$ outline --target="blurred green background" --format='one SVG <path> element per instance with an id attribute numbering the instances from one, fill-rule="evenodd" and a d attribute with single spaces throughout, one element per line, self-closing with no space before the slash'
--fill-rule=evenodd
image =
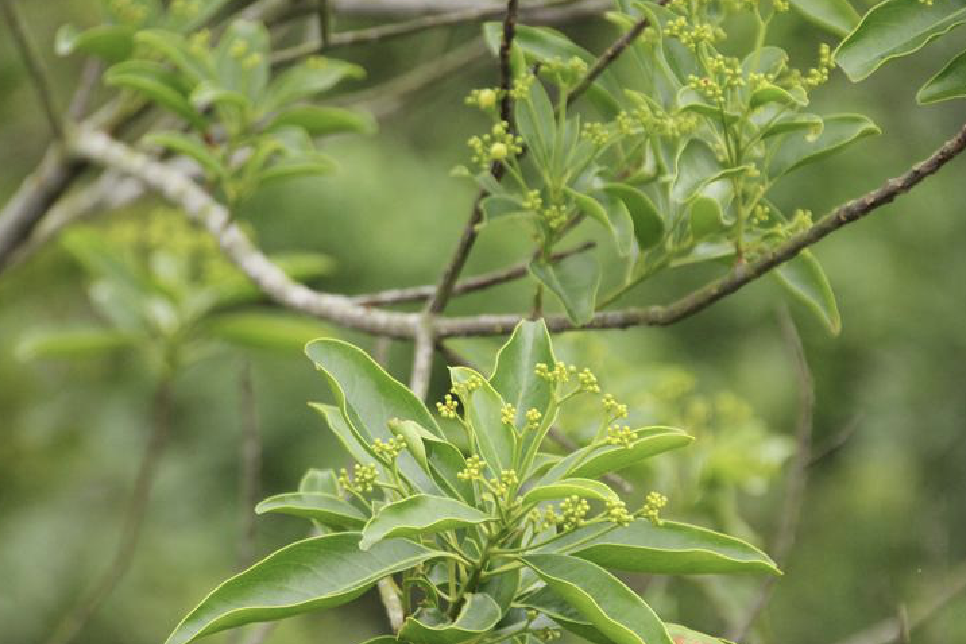
<path id="1" fill-rule="evenodd" d="M 801 330 L 816 384 L 815 442 L 827 446 L 851 427 L 847 442 L 812 467 L 799 537 L 761 626 L 765 642 L 834 643 L 930 596 L 966 559 L 966 185 L 962 158 L 911 194 L 815 248 L 838 294 L 845 330 L 835 339 L 795 303 L 790 309 Z M 154 373 L 135 351 L 82 361 L 22 361 L 15 350 L 27 333 L 38 328 L 98 320 L 87 299 L 88 276 L 62 247 L 55 243 L 0 278 L 0 643 L 39 643 L 109 561 L 150 421 Z M 157 644 L 210 588 L 238 569 L 244 508 L 239 493 L 243 372 L 251 365 L 263 445 L 262 493 L 292 490 L 306 467 L 344 466 L 347 460 L 305 402 L 329 397 L 325 385 L 296 347 L 284 344 L 281 350 L 242 350 L 226 347 L 179 373 L 174 388 L 174 431 L 148 511 L 145 532 L 130 572 L 76 641 L 103 644 Z M 495 64 L 485 56 L 391 106 L 377 100 L 374 107 L 385 113 L 376 136 L 333 138 L 324 145 L 342 169 L 330 179 L 289 183 L 256 195 L 239 214 L 267 250 L 324 252 L 335 267 L 317 286 L 347 294 L 434 282 L 461 231 L 474 195 L 469 183 L 448 176 L 468 155 L 464 140 L 485 125 L 462 101 L 469 89 L 494 84 Z M 732 464 L 735 517 L 702 497 L 671 504 L 666 514 L 695 513 L 719 528 L 740 519 L 765 548 L 775 532 L 786 466 L 768 449 L 786 450 L 798 411 L 795 365 L 782 339 L 776 313 L 785 296 L 766 278 L 692 319 L 669 328 L 602 332 L 559 339 L 560 353 L 595 370 L 605 387 L 647 407 L 655 417 L 687 416 L 681 405 L 741 399 L 752 409 L 708 426 L 707 437 Z M 952 38 L 905 62 L 891 65 L 862 86 L 852 86 L 839 72 L 815 97 L 822 111 L 863 111 L 885 132 L 786 180 L 779 202 L 819 213 L 864 192 L 928 154 L 963 124 L 962 103 L 920 109 L 914 102 L 915 89 L 954 53 Z M 40 157 L 49 137 L 30 84 L 5 30 L 0 37 L 0 198 L 7 198 Z M 475 37 L 477 27 L 428 32 L 370 49 L 346 48 L 333 54 L 366 66 L 373 87 Z M 288 620 L 272 635 L 271 642 L 359 642 L 388 628 L 372 592 L 350 607 Z M 53 34 L 64 21 L 84 25 L 96 22 L 93 0 L 21 3 L 55 79 L 58 99 L 67 103 L 82 61 L 58 59 L 52 53 Z M 736 581 L 715 606 L 702 583 L 649 584 L 647 594 L 664 612 L 710 632 L 723 632 L 728 600 L 744 600 L 757 581 Z M 506 266 L 527 256 L 529 243 L 510 223 L 484 229 L 465 274 Z M 960 596 L 914 630 L 914 642 L 966 642 L 966 596 Z M 454 301 L 450 312 L 512 311 L 526 306 L 532 289 L 524 282 Z M 776 33 L 802 67 L 811 63 L 821 35 L 793 15 L 781 18 Z M 304 534 L 298 519 L 265 517 L 257 519 L 257 550 L 261 555 Z M 669 275 L 626 298 L 627 303 L 662 303 L 707 274 Z M 586 20 L 562 29 L 593 51 L 601 51 L 616 32 L 603 22 Z M 671 484 L 667 468 L 695 466 L 688 456 L 630 476 L 643 488 Z M 103 213 L 98 226 L 150 219 L 160 204 L 146 199 L 120 213 Z M 388 368 L 402 380 L 408 378 L 410 346 L 395 342 L 388 347 Z M 456 343 L 483 366 L 491 365 L 497 340 Z M 373 340 L 319 324 L 317 334 L 336 335 L 374 350 Z M 447 381 L 441 359 L 434 370 L 432 399 L 445 393 Z M 757 465 L 770 484 L 764 491 L 750 469 Z M 348 19 L 336 22 L 339 29 L 366 24 Z M 597 238 L 589 227 L 574 236 Z M 601 237 L 599 254 L 612 252 Z M 693 494 L 712 497 L 707 485 Z M 230 633 L 210 641 L 236 641 Z"/>

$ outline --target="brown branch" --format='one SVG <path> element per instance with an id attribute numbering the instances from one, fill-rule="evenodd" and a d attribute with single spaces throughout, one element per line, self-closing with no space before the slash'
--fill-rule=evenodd
<path id="1" fill-rule="evenodd" d="M 529 260 L 508 268 L 480 275 L 458 282 L 453 288 L 452 297 L 487 289 L 525 277 L 528 273 Z M 353 297 L 353 301 L 364 306 L 379 306 L 424 301 L 432 297 L 436 290 L 436 286 L 426 285 L 413 287 L 387 290 Z M 552 263 L 573 255 L 585 252 L 596 247 L 596 242 L 588 241 L 576 247 L 554 253 L 551 257 Z"/>
<path id="2" fill-rule="evenodd" d="M 779 525 L 772 549 L 772 557 L 780 567 L 785 565 L 796 541 L 808 482 L 808 469 L 812 454 L 813 415 L 815 402 L 813 381 L 801 339 L 787 308 L 781 308 L 780 319 L 783 335 L 796 364 L 799 390 L 799 414 L 796 426 L 796 451 L 786 485 Z M 748 612 L 742 621 L 732 629 L 726 639 L 734 641 L 743 641 L 773 596 L 778 577 L 770 577 L 761 584 Z"/>
<path id="3" fill-rule="evenodd" d="M 841 206 L 817 222 L 809 229 L 791 237 L 774 249 L 763 251 L 762 256 L 755 261 L 736 265 L 728 274 L 669 305 L 600 312 L 586 325 L 576 327 L 564 314 L 545 317 L 548 328 L 554 333 L 582 329 L 621 329 L 636 326 L 667 326 L 698 313 L 757 279 L 844 226 L 859 220 L 911 190 L 966 149 L 966 125 L 960 131 L 933 154 L 898 177 L 887 181 L 880 187 Z M 436 320 L 437 335 L 442 338 L 509 334 L 523 316 L 516 314 L 504 315 L 484 315 L 466 318 L 452 318 Z"/>
<path id="4" fill-rule="evenodd" d="M 414 351 L 410 387 L 413 393 L 421 400 L 425 400 L 428 390 L 432 369 L 432 363 L 434 355 L 435 340 L 433 334 L 432 319 L 425 315 L 414 338 Z"/>
<path id="5" fill-rule="evenodd" d="M 127 573 L 131 566 L 140 538 L 148 504 L 157 473 L 158 465 L 165 449 L 171 428 L 171 382 L 166 378 L 158 386 L 154 400 L 152 429 L 139 466 L 124 521 L 118 546 L 106 571 L 99 579 L 91 591 L 81 597 L 79 601 L 59 623 L 48 640 L 46 644 L 66 644 L 74 640 Z"/>

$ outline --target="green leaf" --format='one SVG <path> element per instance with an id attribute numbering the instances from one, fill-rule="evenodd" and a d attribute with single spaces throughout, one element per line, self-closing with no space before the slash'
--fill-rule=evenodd
<path id="1" fill-rule="evenodd" d="M 616 644 L 673 644 L 662 622 L 641 597 L 604 569 L 590 562 L 565 555 L 553 554 L 534 554 L 522 558 L 523 562 L 528 566 L 550 587 L 553 592 L 576 609 L 591 624 Z"/>
<path id="2" fill-rule="evenodd" d="M 337 133 L 348 132 L 371 134 L 375 132 L 377 128 L 376 121 L 370 114 L 341 108 L 310 105 L 301 105 L 282 111 L 272 122 L 270 127 L 281 126 L 294 126 L 302 128 L 312 137 L 319 137 Z"/>
<path id="3" fill-rule="evenodd" d="M 780 143 L 770 163 L 769 171 L 772 178 L 777 178 L 805 165 L 815 162 L 833 154 L 866 137 L 878 134 L 882 131 L 867 117 L 857 114 L 841 114 L 825 117 L 823 130 L 819 136 L 814 136 L 808 131 L 794 131 L 787 134 Z"/>
<path id="4" fill-rule="evenodd" d="M 355 461 L 364 465 L 376 465 L 381 471 L 382 465 L 369 450 L 369 440 L 361 435 L 355 428 L 346 421 L 342 412 L 338 407 L 317 403 L 309 403 L 309 407 L 320 413 L 325 419 L 330 429 L 346 450 Z"/>
<path id="5" fill-rule="evenodd" d="M 378 510 L 365 526 L 359 546 L 363 550 L 368 550 L 384 540 L 396 537 L 415 537 L 484 523 L 490 519 L 489 515 L 473 507 L 452 498 L 418 494 L 390 504 Z"/>
<path id="6" fill-rule="evenodd" d="M 833 56 L 852 81 L 858 81 L 867 77 L 887 61 L 916 52 L 932 40 L 966 21 L 966 0 L 940 0 L 928 4 L 919 0 L 885 0 L 874 7 L 864 16 L 859 24 L 839 46 Z"/>
<path id="7" fill-rule="evenodd" d="M 262 184 L 280 180 L 285 180 L 310 176 L 326 176 L 335 171 L 338 167 L 334 160 L 327 156 L 316 153 L 312 153 L 301 156 L 281 159 L 258 174 L 258 182 Z"/>
<path id="8" fill-rule="evenodd" d="M 327 376 L 344 418 L 355 434 L 368 446 L 377 438 L 385 442 L 394 437 L 388 426 L 390 419 L 413 420 L 434 434 L 439 435 L 439 427 L 421 401 L 406 387 L 393 378 L 365 353 L 351 344 L 336 339 L 322 339 L 309 343 L 305 349 L 306 354 Z M 404 452 L 396 459 L 401 473 L 421 491 L 435 494 L 441 492 L 436 484 L 419 466 L 410 454 Z"/>
<path id="9" fill-rule="evenodd" d="M 366 641 L 360 644 L 398 644 L 399 641 L 393 636 L 385 635 L 383 636 L 379 636 Z"/>
<path id="10" fill-rule="evenodd" d="M 578 325 L 586 324 L 593 318 L 596 304 L 596 296 L 600 281 L 601 273 L 599 262 L 593 255 L 585 254 L 570 255 L 556 263 L 548 263 L 539 258 L 529 264 L 530 273 L 559 298 L 571 320 Z"/>
<path id="11" fill-rule="evenodd" d="M 640 431 L 639 438 L 628 447 L 621 445 L 611 445 L 592 450 L 592 455 L 566 475 L 571 477 L 596 478 L 608 472 L 614 472 L 636 464 L 658 454 L 690 445 L 694 438 L 678 430 L 668 427 L 651 427 Z"/>
<path id="12" fill-rule="evenodd" d="M 715 181 L 748 171 L 748 166 L 742 166 L 734 168 L 724 168 L 708 144 L 699 139 L 691 139 L 679 152 L 676 162 L 676 174 L 671 192 L 672 198 L 680 203 L 684 203 L 707 185 Z"/>
<path id="13" fill-rule="evenodd" d="M 272 513 L 293 515 L 304 518 L 315 520 L 324 525 L 350 529 L 362 528 L 368 519 L 359 509 L 337 496 L 321 493 L 294 492 L 276 495 L 269 497 L 258 504 L 255 509 L 256 514 Z"/>
<path id="14" fill-rule="evenodd" d="M 523 607 L 533 609 L 548 617 L 561 627 L 594 644 L 613 644 L 611 640 L 590 623 L 579 611 L 559 596 L 548 586 L 544 586 L 520 598 L 517 603 Z"/>
<path id="15" fill-rule="evenodd" d="M 643 251 L 659 245 L 663 239 L 665 231 L 665 224 L 652 201 L 643 192 L 625 184 L 612 183 L 604 186 L 603 190 L 608 194 L 621 200 L 629 212 L 634 225 L 634 233 L 640 247 Z"/>
<path id="16" fill-rule="evenodd" d="M 499 350 L 490 383 L 506 402 L 513 405 L 516 410 L 515 426 L 522 427 L 525 423 L 525 415 L 528 410 L 537 409 L 546 418 L 553 398 L 553 386 L 546 380 L 537 376 L 535 370 L 536 365 L 542 363 L 550 366 L 556 363 L 549 333 L 544 322 L 541 318 L 537 321 L 523 321 L 518 324 L 507 343 Z M 532 451 L 537 432 L 524 434 L 522 452 L 526 454 Z"/>
<path id="17" fill-rule="evenodd" d="M 966 97 L 966 50 L 953 59 L 941 70 L 924 84 L 917 94 L 917 101 L 924 105 L 952 99 Z"/>
<path id="18" fill-rule="evenodd" d="M 848 0 L 790 0 L 791 5 L 806 18 L 817 25 L 838 36 L 844 37 L 856 27 L 860 19 L 859 13 L 855 10 Z"/>
<path id="19" fill-rule="evenodd" d="M 188 79 L 194 84 L 207 80 L 214 80 L 214 64 L 207 50 L 192 47 L 184 37 L 179 34 L 164 30 L 141 30 L 135 36 L 135 43 L 148 50 L 158 54 L 176 67 Z"/>
<path id="20" fill-rule="evenodd" d="M 514 114 L 517 128 L 538 166 L 543 167 L 548 166 L 555 147 L 556 122 L 552 105 L 544 87 L 539 80 L 535 80 L 530 86 L 527 99 L 515 103 Z"/>
<path id="21" fill-rule="evenodd" d="M 767 104 L 753 111 L 750 116 L 750 121 L 760 129 L 760 135 L 763 140 L 777 135 L 795 131 L 804 131 L 813 137 L 819 136 L 823 128 L 823 119 L 817 115 L 801 112 L 790 112 L 782 106 L 773 104 Z"/>
<path id="22" fill-rule="evenodd" d="M 270 113 L 289 106 L 298 101 L 313 97 L 330 89 L 345 79 L 361 79 L 365 77 L 365 70 L 357 65 L 327 58 L 316 57 L 307 60 L 279 74 L 271 83 L 258 107 L 262 114 Z"/>
<path id="23" fill-rule="evenodd" d="M 634 250 L 633 221 L 623 202 L 618 199 L 603 195 L 603 199 L 610 207 L 606 208 L 602 203 L 592 196 L 577 191 L 570 188 L 564 188 L 565 193 L 573 200 L 579 212 L 601 224 L 610 234 L 617 248 L 619 255 L 623 257 L 630 256 Z"/>
<path id="24" fill-rule="evenodd" d="M 465 458 L 456 446 L 434 435 L 414 421 L 403 421 L 392 428 L 397 435 L 403 438 L 410 453 L 424 470 L 452 497 L 471 503 L 475 503 L 475 493 L 471 481 L 460 479 L 459 474 L 465 467 Z"/>
<path id="25" fill-rule="evenodd" d="M 204 130 L 207 126 L 205 118 L 191 103 L 187 95 L 182 92 L 181 79 L 175 74 L 158 65 L 146 64 L 142 61 L 128 61 L 106 72 L 104 79 L 106 85 L 132 90 L 141 94 L 149 100 L 175 113 L 197 129 Z M 140 65 L 135 69 L 127 64 L 136 62 Z"/>
<path id="26" fill-rule="evenodd" d="M 833 335 L 837 335 L 841 330 L 841 320 L 834 293 L 826 275 L 819 262 L 809 250 L 805 249 L 794 258 L 778 266 L 775 271 L 775 276 L 788 291 L 817 315 Z"/>
<path id="27" fill-rule="evenodd" d="M 751 95 L 749 105 L 753 109 L 769 103 L 774 103 L 792 108 L 805 106 L 809 103 L 807 96 L 803 90 L 788 90 L 771 83 L 764 82 L 757 87 Z"/>
<path id="28" fill-rule="evenodd" d="M 58 55 L 65 56 L 80 53 L 92 55 L 109 62 L 117 62 L 127 59 L 132 54 L 134 46 L 134 30 L 126 25 L 100 25 L 80 32 L 73 25 L 64 25 L 57 32 L 55 39 L 55 50 Z"/>
<path id="29" fill-rule="evenodd" d="M 100 357 L 118 350 L 136 346 L 137 339 L 126 333 L 115 330 L 97 327 L 69 328 L 31 331 L 17 343 L 15 353 L 18 359 L 25 362 L 40 359 L 71 359 L 91 357 Z"/>
<path id="30" fill-rule="evenodd" d="M 692 236 L 697 241 L 716 235 L 727 229 L 721 205 L 716 199 L 705 196 L 700 196 L 691 201 L 688 211 Z"/>
<path id="31" fill-rule="evenodd" d="M 493 598 L 484 593 L 474 593 L 468 595 L 455 621 L 450 621 L 442 612 L 435 608 L 423 608 L 407 619 L 400 631 L 399 636 L 400 640 L 412 644 L 458 644 L 479 638 L 493 629 L 502 616 L 502 612 Z"/>
<path id="32" fill-rule="evenodd" d="M 143 140 L 146 145 L 162 147 L 195 160 L 213 178 L 222 179 L 227 177 L 228 171 L 216 154 L 202 141 L 193 135 L 173 131 L 148 133 Z"/>
<path id="33" fill-rule="evenodd" d="M 271 350 L 286 354 L 296 352 L 309 341 L 318 337 L 331 334 L 331 329 L 315 318 L 271 309 L 273 310 L 245 311 L 218 313 L 207 318 L 204 323 L 204 331 L 213 337 L 241 347 Z"/>
<path id="34" fill-rule="evenodd" d="M 341 605 L 358 597 L 382 578 L 446 554 L 403 539 L 380 542 L 367 551 L 359 550 L 359 533 L 336 533 L 293 543 L 223 583 L 204 599 L 177 627 L 167 640 L 165 644 L 186 644 L 203 636 L 254 622 L 271 621 L 313 610 Z"/>
<path id="35" fill-rule="evenodd" d="M 339 496 L 339 489 L 336 475 L 332 469 L 325 469 L 311 468 L 303 475 L 299 485 L 299 491 L 305 493 L 319 493 L 328 494 L 334 496 Z"/>
<path id="36" fill-rule="evenodd" d="M 530 212 L 524 209 L 522 203 L 518 197 L 506 195 L 491 195 L 486 197 L 481 201 L 480 206 L 487 222 L 490 222 L 496 219 L 507 217 L 533 215 Z"/>
<path id="37" fill-rule="evenodd" d="M 570 554 L 608 568 L 631 572 L 662 574 L 780 573 L 774 562 L 763 552 L 742 540 L 701 527 L 664 520 L 657 524 L 647 519 L 637 519 L 631 525 L 618 528 L 575 548 Z M 581 541 L 590 534 L 588 526 L 554 543 L 554 550 L 569 548 L 570 544 Z"/>
<path id="38" fill-rule="evenodd" d="M 547 485 L 539 485 L 527 492 L 521 500 L 522 507 L 527 507 L 543 501 L 561 499 L 576 495 L 582 498 L 596 499 L 604 501 L 613 501 L 618 500 L 618 495 L 604 483 L 591 479 L 569 478 Z"/>
<path id="39" fill-rule="evenodd" d="M 451 367 L 449 371 L 454 385 L 461 384 L 473 379 L 478 379 L 482 383 L 473 389 L 462 401 L 465 409 L 464 418 L 474 430 L 473 434 L 481 455 L 494 477 L 499 477 L 502 471 L 514 469 L 513 457 L 515 452 L 516 437 L 512 428 L 502 422 L 502 409 L 505 403 L 493 386 L 474 370 L 464 367 Z"/>

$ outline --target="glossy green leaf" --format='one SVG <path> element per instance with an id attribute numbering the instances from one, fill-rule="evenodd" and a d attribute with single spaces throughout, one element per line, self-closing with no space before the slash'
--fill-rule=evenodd
<path id="1" fill-rule="evenodd" d="M 309 407 L 320 413 L 326 421 L 330 429 L 346 450 L 355 461 L 364 465 L 376 465 L 381 469 L 381 465 L 368 449 L 369 439 L 365 437 L 346 421 L 341 409 L 335 406 L 318 403 L 309 403 Z"/>
<path id="2" fill-rule="evenodd" d="M 297 352 L 307 342 L 318 337 L 331 334 L 330 328 L 314 318 L 282 311 L 265 310 L 217 313 L 204 321 L 205 332 L 213 337 L 240 347 L 269 350 L 287 353 Z"/>
<path id="3" fill-rule="evenodd" d="M 359 546 L 362 550 L 367 550 L 382 541 L 396 537 L 415 537 L 484 523 L 491 519 L 488 515 L 477 509 L 452 498 L 418 494 L 390 504 L 378 510 L 365 526 Z"/>
<path id="4" fill-rule="evenodd" d="M 281 112 L 273 121 L 271 127 L 278 126 L 294 126 L 302 128 L 313 137 L 319 137 L 337 133 L 352 132 L 367 134 L 373 134 L 377 128 L 376 120 L 368 113 L 334 107 L 310 105 L 301 105 L 293 107 Z"/>
<path id="5" fill-rule="evenodd" d="M 188 157 L 197 162 L 211 177 L 220 179 L 227 177 L 228 171 L 216 154 L 202 141 L 193 135 L 173 131 L 151 132 L 144 137 L 144 144 L 160 147 Z"/>
<path id="6" fill-rule="evenodd" d="M 772 177 L 777 178 L 807 164 L 813 163 L 839 151 L 868 136 L 879 134 L 881 130 L 866 116 L 855 114 L 842 114 L 824 117 L 824 126 L 820 135 L 814 136 L 809 131 L 794 131 L 787 134 L 782 140 L 771 161 L 769 168 Z"/>
<path id="7" fill-rule="evenodd" d="M 661 453 L 686 446 L 693 442 L 694 438 L 678 430 L 667 427 L 652 427 L 640 432 L 639 438 L 628 447 L 621 445 L 612 445 L 594 449 L 592 453 L 584 462 L 566 474 L 571 477 L 596 478 L 606 473 L 618 471 Z"/>
<path id="8" fill-rule="evenodd" d="M 520 501 L 524 508 L 543 501 L 562 499 L 575 495 L 583 498 L 610 501 L 618 500 L 618 495 L 604 483 L 592 479 L 568 478 L 546 485 L 538 485 L 526 493 Z"/>
<path id="9" fill-rule="evenodd" d="M 742 540 L 701 527 L 665 520 L 658 525 L 646 519 L 638 519 L 628 526 L 618 528 L 575 548 L 570 554 L 611 569 L 657 574 L 692 574 L 759 573 L 780 574 L 774 562 L 763 552 Z M 569 549 L 570 544 L 579 542 L 591 532 L 589 527 L 555 542 L 555 549 Z"/>
<path id="10" fill-rule="evenodd" d="M 688 213 L 692 235 L 695 240 L 701 240 L 718 234 L 724 231 L 727 227 L 722 209 L 718 200 L 705 196 L 699 196 L 690 203 Z"/>
<path id="11" fill-rule="evenodd" d="M 502 422 L 502 410 L 505 403 L 496 390 L 474 370 L 464 367 L 450 367 L 450 375 L 454 385 L 464 383 L 472 379 L 478 379 L 483 383 L 476 387 L 462 400 L 465 410 L 464 417 L 474 430 L 474 438 L 479 449 L 479 453 L 488 466 L 493 476 L 499 477 L 502 470 L 512 470 L 516 439 L 512 428 Z"/>
<path id="12" fill-rule="evenodd" d="M 501 618 L 502 612 L 493 598 L 484 593 L 474 593 L 468 595 L 456 619 L 452 621 L 436 608 L 421 609 L 413 616 L 406 620 L 398 635 L 401 640 L 410 644 L 459 644 L 472 640 L 476 640 L 493 629 Z"/>
<path id="13" fill-rule="evenodd" d="M 631 217 L 634 227 L 634 233 L 640 247 L 643 251 L 657 246 L 662 242 L 665 231 L 665 224 L 652 201 L 643 192 L 625 184 L 612 183 L 604 186 L 603 190 L 608 194 L 619 199 L 625 206 Z"/>
<path id="14" fill-rule="evenodd" d="M 288 107 L 301 100 L 313 97 L 330 89 L 342 81 L 348 79 L 361 79 L 365 77 L 365 70 L 357 65 L 332 59 L 316 57 L 312 58 L 282 72 L 273 79 L 258 107 L 264 113 L 270 113 Z"/>
<path id="15" fill-rule="evenodd" d="M 841 330 L 841 320 L 834 293 L 827 277 L 819 262 L 807 248 L 790 260 L 777 267 L 774 274 L 781 284 L 795 297 L 817 315 L 833 335 L 837 335 Z"/>
<path id="16" fill-rule="evenodd" d="M 867 77 L 887 61 L 916 52 L 932 40 L 966 21 L 966 0 L 939 0 L 928 4 L 919 0 L 885 0 L 874 7 L 864 16 L 859 24 L 839 46 L 835 53 L 835 59 L 852 81 L 859 81 Z"/>
<path id="17" fill-rule="evenodd" d="M 554 554 L 534 554 L 522 558 L 523 562 L 528 566 L 561 598 L 576 609 L 591 624 L 616 644 L 673 644 L 662 622 L 641 597 L 604 569 L 591 562 L 564 555 Z"/>
<path id="18" fill-rule="evenodd" d="M 577 325 L 587 324 L 593 317 L 596 305 L 596 297 L 601 277 L 601 270 L 598 260 L 591 254 L 575 254 L 554 263 L 548 263 L 538 259 L 531 262 L 529 268 L 534 277 L 559 298 L 565 309 L 569 318 Z"/>
<path id="19" fill-rule="evenodd" d="M 327 376 L 344 418 L 365 444 L 369 446 L 377 437 L 385 442 L 394 437 L 388 426 L 390 419 L 413 420 L 437 436 L 440 428 L 421 401 L 406 387 L 393 378 L 363 351 L 348 343 L 332 339 L 323 339 L 309 343 L 305 349 L 306 354 Z M 422 491 L 433 494 L 440 493 L 439 488 L 408 453 L 404 452 L 396 460 L 402 474 Z"/>
<path id="20" fill-rule="evenodd" d="M 137 339 L 128 334 L 116 330 L 99 327 L 90 327 L 86 328 L 72 328 L 33 330 L 18 342 L 15 351 L 17 358 L 22 361 L 28 361 L 40 359 L 69 359 L 104 356 L 120 349 L 133 348 L 137 343 Z"/>
<path id="21" fill-rule="evenodd" d="M 165 644 L 186 644 L 203 636 L 254 622 L 271 621 L 313 610 L 341 605 L 355 599 L 384 577 L 445 554 L 402 539 L 383 541 L 367 551 L 359 550 L 359 533 L 336 533 L 297 542 L 279 550 L 250 568 L 226 581 L 205 598 L 177 627 L 167 640 Z"/>
<path id="22" fill-rule="evenodd" d="M 437 484 L 452 497 L 471 503 L 475 503 L 475 492 L 471 481 L 460 479 L 459 474 L 465 467 L 465 458 L 456 446 L 434 435 L 414 421 L 403 421 L 394 427 L 393 431 L 405 441 L 408 451 L 425 471 L 433 477 Z"/>
<path id="23" fill-rule="evenodd" d="M 730 644 L 725 640 L 714 637 L 691 629 L 681 625 L 665 622 L 666 627 L 670 636 L 675 644 Z"/>
<path id="24" fill-rule="evenodd" d="M 838 36 L 845 36 L 854 29 L 859 22 L 860 16 L 848 0 L 790 0 L 790 5 L 809 20 L 817 25 Z"/>
<path id="25" fill-rule="evenodd" d="M 111 63 L 127 59 L 133 51 L 134 43 L 134 30 L 126 25 L 101 25 L 82 31 L 71 25 L 64 25 L 57 32 L 55 39 L 55 50 L 59 56 L 67 56 L 76 53 L 81 53 L 95 56 Z"/>
<path id="26" fill-rule="evenodd" d="M 930 104 L 942 101 L 959 98 L 966 98 L 966 50 L 953 59 L 941 70 L 924 84 L 917 94 L 917 101 L 921 104 Z"/>
<path id="27" fill-rule="evenodd" d="M 543 586 L 537 590 L 527 594 L 520 598 L 517 603 L 524 608 L 533 609 L 553 620 L 559 626 L 594 644 L 613 644 L 612 640 L 608 638 L 589 622 L 577 609 L 555 593 L 551 587 Z"/>
<path id="28" fill-rule="evenodd" d="M 544 417 L 548 414 L 553 396 L 553 387 L 548 381 L 535 375 L 536 364 L 554 365 L 556 361 L 553 351 L 550 336 L 544 321 L 541 319 L 537 321 L 523 321 L 518 324 L 510 338 L 498 353 L 490 383 L 506 403 L 512 404 L 516 410 L 515 426 L 524 427 L 526 411 L 536 408 Z M 531 452 L 537 439 L 537 432 L 525 433 L 521 452 L 526 454 Z"/>
<path id="29" fill-rule="evenodd" d="M 565 188 L 565 192 L 573 201 L 579 211 L 584 215 L 600 223 L 610 234 L 618 250 L 619 256 L 626 257 L 632 253 L 634 248 L 633 223 L 624 203 L 615 197 L 604 195 L 603 201 L 611 207 L 607 208 L 593 196 L 579 192 L 570 188 Z M 620 212 L 616 212 L 619 207 Z"/>
<path id="30" fill-rule="evenodd" d="M 333 526 L 350 529 L 359 529 L 365 525 L 367 518 L 359 509 L 337 496 L 321 493 L 296 492 L 276 495 L 269 497 L 258 504 L 255 509 L 256 514 L 274 513 L 291 515 L 314 520 L 324 525 Z"/>

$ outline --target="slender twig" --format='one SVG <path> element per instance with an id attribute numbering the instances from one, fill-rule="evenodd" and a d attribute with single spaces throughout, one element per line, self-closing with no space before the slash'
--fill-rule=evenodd
<path id="1" fill-rule="evenodd" d="M 331 18 L 328 0 L 317 0 L 317 10 L 319 31 L 320 43 L 320 50 L 323 51 L 331 47 Z"/>
<path id="2" fill-rule="evenodd" d="M 66 644 L 75 639 L 130 569 L 140 538 L 152 489 L 156 478 L 159 463 L 167 443 L 171 428 L 171 386 L 169 378 L 164 378 L 155 391 L 151 432 L 136 475 L 117 548 L 107 569 L 88 593 L 82 596 L 78 602 L 60 622 L 47 640 L 47 644 Z"/>
<path id="3" fill-rule="evenodd" d="M 722 299 L 732 294 L 841 228 L 861 219 L 914 188 L 966 149 L 966 125 L 959 132 L 929 157 L 898 177 L 888 180 L 878 188 L 841 206 L 817 222 L 809 229 L 793 236 L 773 249 L 763 251 L 756 261 L 735 265 L 727 275 L 699 289 L 669 305 L 597 313 L 587 325 L 576 326 L 564 315 L 545 316 L 549 330 L 559 332 L 581 329 L 627 328 L 635 326 L 667 326 L 700 312 Z M 442 338 L 493 335 L 507 335 L 524 316 L 514 315 L 484 315 L 467 318 L 437 319 L 437 335 Z"/>
<path id="4" fill-rule="evenodd" d="M 13 36 L 14 41 L 35 86 L 45 115 L 55 138 L 63 141 L 66 136 L 66 128 L 41 58 L 30 38 L 28 28 L 19 11 L 16 0 L 5 0 L 0 3 L 0 11 L 3 15 Z"/>
<path id="5" fill-rule="evenodd" d="M 259 500 L 262 456 L 262 446 L 259 417 L 251 365 L 247 363 L 243 366 L 239 384 L 242 437 L 239 457 L 240 461 L 239 488 L 241 524 L 241 537 L 239 541 L 239 563 L 243 569 L 255 561 L 257 533 L 254 508 Z"/>
<path id="6" fill-rule="evenodd" d="M 80 120 L 84 117 L 96 89 L 100 81 L 104 66 L 99 59 L 89 59 L 84 65 L 77 88 L 70 102 L 68 113 L 71 120 Z"/>
<path id="7" fill-rule="evenodd" d="M 528 273 L 529 260 L 507 268 L 468 278 L 457 283 L 452 290 L 453 297 L 470 293 L 500 285 L 525 277 Z M 426 285 L 413 287 L 388 290 L 352 297 L 356 303 L 367 306 L 379 306 L 424 301 L 432 297 L 436 290 L 436 286 Z M 589 241 L 575 247 L 554 253 L 551 257 L 552 263 L 573 255 L 585 252 L 596 247 L 596 242 Z"/>
<path id="8" fill-rule="evenodd" d="M 796 449 L 786 485 L 779 523 L 772 550 L 773 558 L 779 566 L 785 565 L 794 546 L 800 522 L 808 481 L 808 468 L 812 453 L 813 414 L 814 410 L 814 385 L 801 339 L 787 308 L 781 308 L 780 320 L 783 336 L 795 362 L 798 378 L 799 402 L 799 413 L 796 426 Z M 740 642 L 744 640 L 774 594 L 777 577 L 770 577 L 761 584 L 749 609 L 743 620 L 733 627 L 727 639 Z"/>
<path id="9" fill-rule="evenodd" d="M 966 563 L 960 563 L 937 586 L 929 596 L 909 606 L 907 613 L 908 621 L 905 627 L 912 630 L 934 615 L 955 599 L 966 591 Z M 900 619 L 893 617 L 885 619 L 842 640 L 836 644 L 891 644 L 901 638 L 903 626 Z"/>
<path id="10" fill-rule="evenodd" d="M 808 464 L 810 468 L 841 449 L 855 434 L 864 419 L 864 414 L 860 412 L 855 414 L 849 422 L 839 431 L 828 440 L 814 447 Z"/>

